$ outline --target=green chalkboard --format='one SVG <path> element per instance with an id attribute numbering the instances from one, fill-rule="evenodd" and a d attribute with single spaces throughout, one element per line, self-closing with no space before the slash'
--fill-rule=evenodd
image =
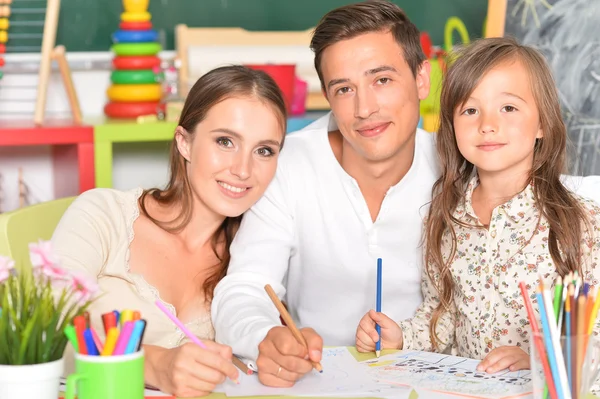
<path id="1" fill-rule="evenodd" d="M 325 13 L 334 8 L 354 2 L 339 0 L 150 0 L 149 10 L 152 15 L 152 22 L 159 33 L 165 49 L 174 49 L 174 26 L 180 23 L 193 27 L 234 27 L 239 26 L 249 30 L 303 30 L 314 26 Z M 112 43 L 111 36 L 118 28 L 122 5 L 121 0 L 62 0 L 57 43 L 65 45 L 68 51 L 108 51 Z M 487 8 L 488 0 L 393 0 L 402 7 L 420 30 L 429 32 L 435 45 L 443 45 L 444 25 L 449 17 L 457 16 L 464 22 L 471 38 L 480 37 Z M 33 31 L 34 28 L 14 27 L 20 32 Z M 21 18 L 31 15 L 16 15 Z M 18 0 L 12 3 L 18 5 Z"/>

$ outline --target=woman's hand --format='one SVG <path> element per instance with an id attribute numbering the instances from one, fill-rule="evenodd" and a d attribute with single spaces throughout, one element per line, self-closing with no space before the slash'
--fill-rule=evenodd
<path id="1" fill-rule="evenodd" d="M 237 381 L 238 371 L 231 361 L 232 357 L 232 352 L 230 347 L 210 341 L 204 341 L 208 349 L 204 349 L 193 343 L 187 343 L 181 346 L 170 349 L 148 345 L 144 346 L 146 361 L 146 382 L 166 393 L 172 394 L 178 397 L 195 397 L 208 395 L 218 385 L 224 382 L 227 377 Z"/>

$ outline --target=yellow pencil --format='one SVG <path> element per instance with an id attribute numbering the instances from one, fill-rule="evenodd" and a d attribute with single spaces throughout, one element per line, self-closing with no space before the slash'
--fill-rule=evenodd
<path id="1" fill-rule="evenodd" d="M 594 305 L 592 309 L 588 326 L 588 329 L 587 333 L 590 334 L 592 333 L 594 325 L 595 325 L 598 312 L 600 304 L 600 292 L 597 292 L 594 301 Z"/>
<path id="2" fill-rule="evenodd" d="M 120 325 L 122 326 L 128 321 L 132 321 L 133 319 L 133 311 L 128 309 L 126 309 L 121 312 L 119 320 Z"/>
<path id="3" fill-rule="evenodd" d="M 104 345 L 104 347 L 101 353 L 101 356 L 111 356 L 114 350 L 119 336 L 119 332 L 118 328 L 114 327 L 110 328 L 107 334 L 106 341 Z"/>

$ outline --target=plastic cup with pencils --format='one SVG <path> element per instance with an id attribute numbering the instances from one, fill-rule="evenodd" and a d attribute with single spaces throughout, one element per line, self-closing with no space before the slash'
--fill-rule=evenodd
<path id="1" fill-rule="evenodd" d="M 141 314 L 128 310 L 121 312 L 114 311 L 103 314 L 101 320 L 106 337 L 103 342 L 90 322 L 90 315 L 82 315 L 75 318 L 72 325 L 67 326 L 65 333 L 75 350 L 75 364 L 76 372 L 67 377 L 67 383 L 65 399 L 103 399 L 107 398 L 116 399 L 144 399 L 144 352 L 142 348 L 142 341 L 146 326 L 146 321 L 141 318 Z M 118 318 L 119 314 L 127 315 L 119 322 Z"/>

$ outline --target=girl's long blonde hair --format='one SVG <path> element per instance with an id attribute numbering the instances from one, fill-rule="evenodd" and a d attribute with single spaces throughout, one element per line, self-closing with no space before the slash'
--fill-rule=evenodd
<path id="1" fill-rule="evenodd" d="M 433 186 L 432 199 L 425 231 L 425 249 L 426 271 L 438 291 L 440 302 L 433 313 L 430 328 L 430 336 L 433 347 L 438 348 L 436 325 L 441 315 L 450 308 L 453 297 L 453 280 L 450 267 L 456 251 L 456 238 L 455 225 L 462 223 L 452 216 L 458 204 L 464 197 L 467 186 L 474 172 L 474 166 L 463 157 L 458 148 L 453 124 L 455 109 L 465 103 L 486 73 L 499 64 L 519 60 L 528 71 L 532 90 L 539 111 L 541 127 L 544 133 L 543 138 L 537 140 L 534 150 L 534 158 L 529 180 L 533 185 L 535 202 L 549 225 L 549 251 L 559 274 L 564 277 L 568 272 L 577 270 L 581 272 L 580 263 L 582 228 L 586 221 L 584 210 L 578 201 L 561 182 L 560 177 L 565 169 L 567 134 L 561 113 L 558 95 L 552 74 L 542 55 L 532 48 L 521 45 L 513 38 L 488 38 L 479 40 L 459 52 L 446 74 L 441 93 L 440 125 L 437 135 L 437 150 L 443 173 Z M 445 234 L 450 234 L 452 244 L 446 259 L 442 252 L 442 239 Z M 439 270 L 439 276 L 434 275 L 434 269 Z"/>

